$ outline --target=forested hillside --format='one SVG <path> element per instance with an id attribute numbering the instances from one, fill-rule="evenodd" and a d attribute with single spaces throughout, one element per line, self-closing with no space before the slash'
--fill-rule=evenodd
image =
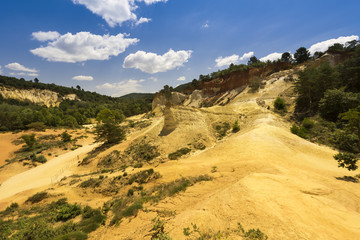
<path id="1" fill-rule="evenodd" d="M 7 131 L 20 130 L 35 127 L 42 128 L 63 126 L 72 128 L 84 124 L 91 123 L 91 119 L 96 117 L 101 110 L 108 109 L 116 116 L 129 116 L 143 113 L 151 110 L 152 94 L 147 94 L 131 95 L 123 97 L 115 98 L 103 95 L 93 92 L 85 91 L 79 86 L 75 88 L 71 88 L 50 84 L 40 83 L 36 78 L 34 81 L 28 81 L 11 77 L 0 76 L 0 86 L 11 87 L 18 89 L 31 89 L 50 90 L 55 92 L 62 96 L 69 94 L 76 94 L 80 101 L 74 100 L 65 100 L 60 103 L 59 107 L 49 107 L 37 105 L 29 101 L 21 101 L 14 99 L 4 99 L 0 93 L 0 131 Z"/>

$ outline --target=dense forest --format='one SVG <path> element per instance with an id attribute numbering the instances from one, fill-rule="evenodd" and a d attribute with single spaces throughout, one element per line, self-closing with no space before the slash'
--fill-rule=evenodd
<path id="1" fill-rule="evenodd" d="M 339 161 L 339 166 L 348 168 L 350 170 L 356 170 L 356 154 L 360 154 L 360 47 L 359 42 L 344 44 L 336 44 L 329 48 L 328 52 L 337 54 L 347 56 L 347 60 L 335 66 L 326 61 L 319 64 L 314 64 L 303 71 L 299 72 L 299 78 L 295 83 L 295 90 L 297 94 L 294 116 L 298 123 L 292 126 L 291 131 L 301 137 L 317 142 L 335 147 L 343 152 L 333 157 Z"/>
<path id="2" fill-rule="evenodd" d="M 59 107 L 49 107 L 37 105 L 28 101 L 21 101 L 13 99 L 4 99 L 0 93 L 0 131 L 8 131 L 21 130 L 36 127 L 42 129 L 48 127 L 68 127 L 73 128 L 84 124 L 91 123 L 91 119 L 96 118 L 101 111 L 107 109 L 118 118 L 122 118 L 147 112 L 151 110 L 151 103 L 153 98 L 153 94 L 131 94 L 123 97 L 115 98 L 103 95 L 93 92 L 85 91 L 78 86 L 75 88 L 71 88 L 50 84 L 40 83 L 37 78 L 32 81 L 28 81 L 11 77 L 0 76 L 0 86 L 13 87 L 19 89 L 45 89 L 57 92 L 60 96 L 64 96 L 68 94 L 76 94 L 81 101 L 64 100 Z"/>

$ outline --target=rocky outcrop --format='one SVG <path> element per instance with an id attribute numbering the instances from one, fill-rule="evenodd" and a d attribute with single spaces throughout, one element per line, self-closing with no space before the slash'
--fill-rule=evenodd
<path id="1" fill-rule="evenodd" d="M 8 87 L 0 87 L 0 93 L 4 99 L 14 99 L 22 101 L 29 101 L 36 104 L 48 106 L 46 107 L 52 107 L 59 106 L 62 101 L 66 99 L 73 100 L 79 100 L 79 99 L 76 94 L 70 94 L 63 96 L 61 96 L 56 92 L 48 90 L 34 89 L 19 89 Z"/>
<path id="2" fill-rule="evenodd" d="M 153 110 L 160 106 L 161 107 L 169 106 L 182 105 L 185 100 L 187 97 L 187 95 L 177 92 L 172 92 L 170 96 L 168 97 L 165 96 L 165 94 L 159 93 L 156 94 L 152 103 L 152 108 Z"/>

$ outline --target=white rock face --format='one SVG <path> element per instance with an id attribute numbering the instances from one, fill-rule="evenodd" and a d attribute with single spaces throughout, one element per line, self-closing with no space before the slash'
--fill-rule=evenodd
<path id="1" fill-rule="evenodd" d="M 18 89 L 14 88 L 0 87 L 0 94 L 6 99 L 10 98 L 15 99 L 22 101 L 30 101 L 36 104 L 44 105 L 48 107 L 52 107 L 59 106 L 62 101 L 66 99 L 73 100 L 79 100 L 79 99 L 76 94 L 69 94 L 62 97 L 60 97 L 58 93 L 49 90 L 31 89 Z"/>

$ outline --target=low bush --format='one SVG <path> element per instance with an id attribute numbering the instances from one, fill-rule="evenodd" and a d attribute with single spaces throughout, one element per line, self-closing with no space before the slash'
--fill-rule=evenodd
<path id="1" fill-rule="evenodd" d="M 169 154 L 168 157 L 171 160 L 175 160 L 179 158 L 184 155 L 189 154 L 187 153 L 191 152 L 191 149 L 189 148 L 182 148 L 180 149 L 175 152 Z"/>
<path id="2" fill-rule="evenodd" d="M 41 192 L 37 193 L 34 195 L 28 198 L 25 202 L 25 203 L 29 203 L 34 204 L 40 202 L 48 197 L 48 193 L 46 192 Z"/>
<path id="3" fill-rule="evenodd" d="M 276 110 L 281 111 L 286 111 L 286 103 L 284 99 L 280 97 L 277 97 L 275 101 L 274 102 L 274 106 Z"/>
<path id="4" fill-rule="evenodd" d="M 68 203 L 64 203 L 60 208 L 59 206 L 56 217 L 56 221 L 66 221 L 69 219 L 71 219 L 81 214 L 81 207 L 78 205 L 74 204 L 74 205 Z"/>

